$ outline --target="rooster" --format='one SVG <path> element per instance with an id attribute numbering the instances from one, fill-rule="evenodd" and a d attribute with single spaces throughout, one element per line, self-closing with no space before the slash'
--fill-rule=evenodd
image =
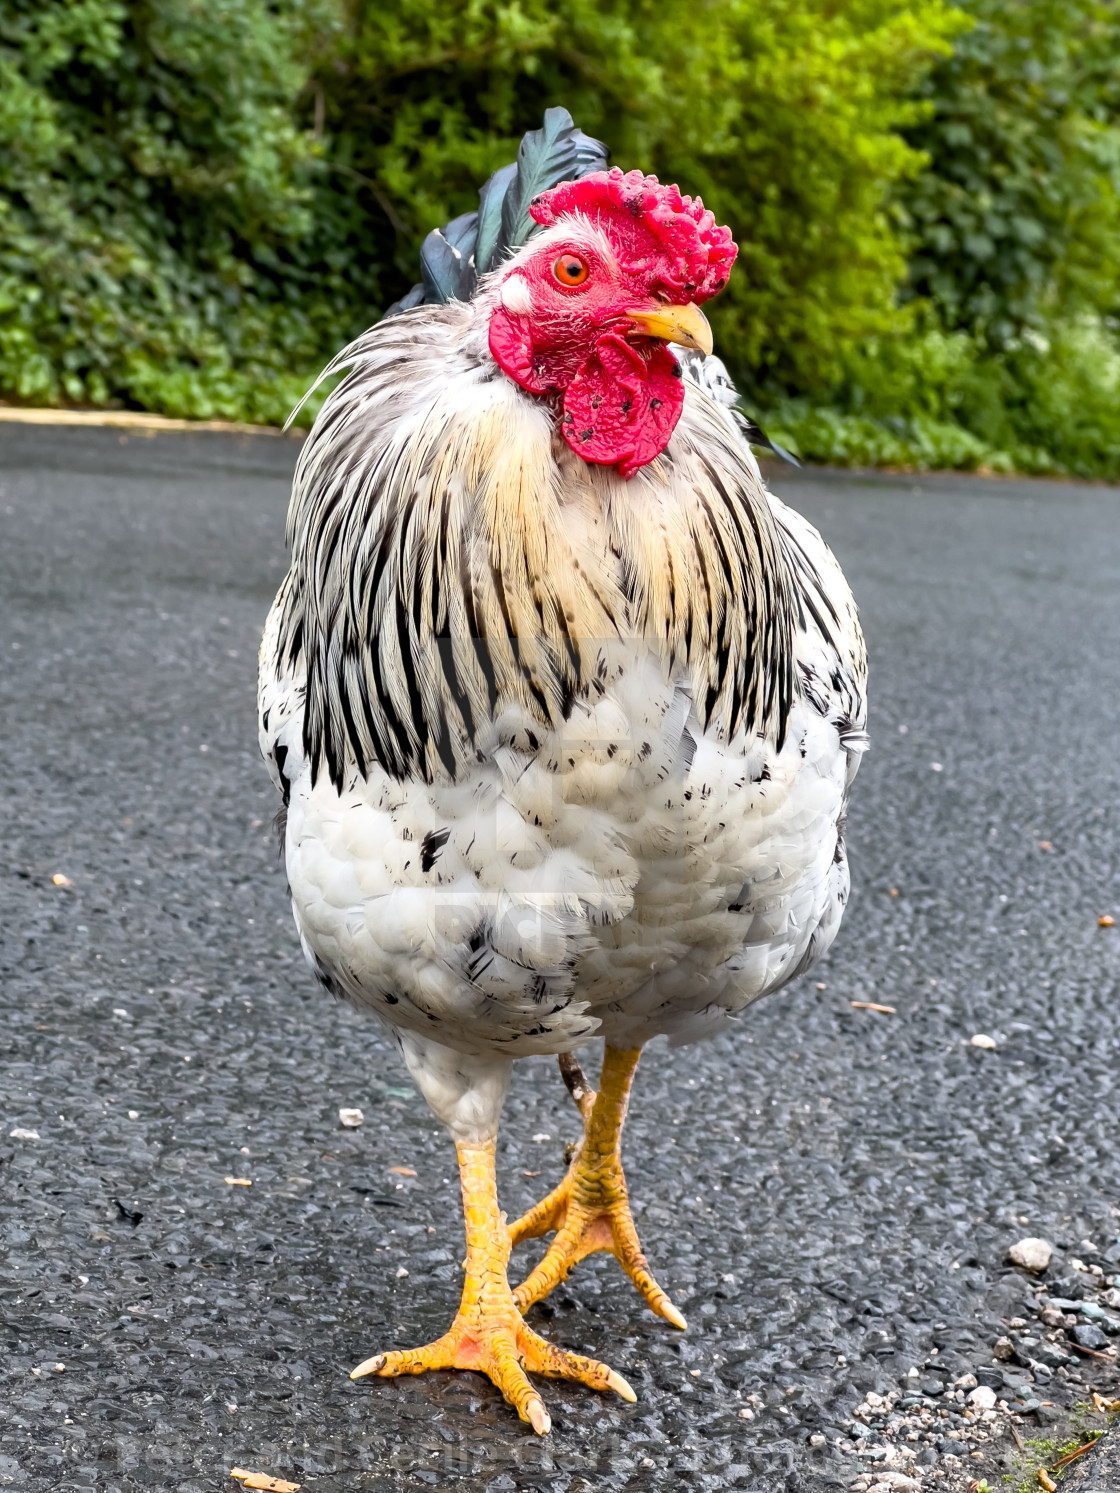
<path id="1" fill-rule="evenodd" d="M 849 789 L 865 743 L 865 656 L 853 601 L 837 563 L 813 527 L 766 491 L 700 306 L 725 286 L 737 247 L 700 201 L 637 171 L 611 170 L 563 111 L 549 111 L 545 127 L 484 190 L 478 215 L 456 221 L 426 244 L 425 285 L 342 352 L 327 372 L 342 371 L 299 455 L 287 528 L 292 562 L 264 626 L 259 693 L 261 748 L 284 801 L 283 847 L 296 924 L 307 959 L 325 987 L 378 1015 L 457 1150 L 467 1235 L 463 1299 L 448 1333 L 421 1349 L 375 1353 L 352 1372 L 389 1377 L 441 1368 L 481 1370 L 538 1434 L 551 1428 L 534 1373 L 636 1398 L 619 1372 L 543 1340 L 521 1315 L 592 1250 L 611 1249 L 650 1308 L 680 1329 L 685 1320 L 652 1275 L 634 1229 L 621 1162 L 622 1124 L 641 1049 L 658 1034 L 684 1044 L 724 1031 L 751 1002 L 797 978 L 831 945 L 849 892 L 843 828 Z M 495 1142 L 514 1060 L 554 1053 L 584 1118 L 584 1137 L 561 1184 L 509 1227 L 496 1196 Z M 513 1243 L 553 1231 L 546 1255 L 515 1292 L 506 1273 Z M 597 1036 L 606 1042 L 597 1093 L 573 1054 Z M 541 152 L 573 169 L 537 192 Z M 430 293 L 441 275 L 452 294 Z"/>

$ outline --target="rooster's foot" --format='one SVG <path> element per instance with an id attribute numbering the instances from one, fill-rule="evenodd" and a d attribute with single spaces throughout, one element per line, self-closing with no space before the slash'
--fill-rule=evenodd
<path id="1" fill-rule="evenodd" d="M 509 1403 L 538 1434 L 547 1434 L 552 1423 L 544 1404 L 527 1373 L 575 1381 L 601 1391 L 613 1390 L 630 1403 L 637 1398 L 626 1380 L 600 1362 L 560 1349 L 542 1338 L 522 1320 L 506 1276 L 511 1241 L 502 1215 L 498 1213 L 494 1177 L 494 1148 L 492 1144 L 476 1147 L 460 1146 L 459 1151 L 467 1226 L 466 1274 L 461 1305 L 450 1330 L 436 1341 L 418 1349 L 380 1353 L 360 1364 L 349 1376 L 353 1379 L 372 1374 L 387 1378 L 439 1369 L 477 1370 L 487 1375 Z"/>
<path id="2" fill-rule="evenodd" d="M 621 1051 L 606 1048 L 599 1092 L 593 1096 L 572 1091 L 585 1115 L 585 1135 L 562 1182 L 531 1210 L 511 1225 L 509 1232 L 513 1244 L 554 1231 L 556 1235 L 543 1258 L 512 1295 L 521 1310 L 545 1297 L 580 1260 L 597 1251 L 611 1251 L 652 1311 L 680 1329 L 686 1328 L 686 1320 L 651 1274 L 633 1223 L 621 1161 L 621 1133 L 631 1081 L 641 1050 Z"/>

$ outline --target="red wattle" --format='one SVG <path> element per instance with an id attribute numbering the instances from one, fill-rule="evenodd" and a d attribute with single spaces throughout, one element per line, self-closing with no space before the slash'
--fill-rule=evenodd
<path id="1" fill-rule="evenodd" d="M 618 335 L 609 334 L 599 339 L 592 355 L 582 365 L 565 390 L 562 424 L 563 437 L 575 452 L 589 462 L 616 465 L 622 477 L 628 477 L 664 450 L 680 416 L 684 398 L 680 366 L 664 344 L 651 342 L 640 352 Z"/>
<path id="2" fill-rule="evenodd" d="M 533 341 L 530 322 L 526 317 L 513 315 L 500 306 L 491 316 L 488 334 L 489 347 L 492 355 L 501 368 L 526 390 L 539 394 L 546 393 L 550 387 L 543 367 L 536 367 Z"/>

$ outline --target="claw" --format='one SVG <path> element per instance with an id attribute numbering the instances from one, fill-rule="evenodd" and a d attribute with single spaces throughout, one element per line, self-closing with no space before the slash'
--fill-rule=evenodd
<path id="1" fill-rule="evenodd" d="M 386 1364 L 386 1354 L 378 1354 L 364 1361 L 351 1372 L 349 1376 L 351 1380 L 356 1380 L 370 1374 L 378 1373 Z"/>
<path id="2" fill-rule="evenodd" d="M 551 1419 L 542 1402 L 538 1398 L 529 1402 L 526 1407 L 527 1417 L 535 1433 L 542 1436 L 548 1434 L 551 1429 Z"/>
<path id="3" fill-rule="evenodd" d="M 617 1393 L 626 1403 L 637 1403 L 637 1395 L 628 1382 L 619 1374 L 615 1371 L 609 1371 L 607 1380 L 609 1387 Z"/>
<path id="4" fill-rule="evenodd" d="M 683 1331 L 687 1329 L 687 1321 L 677 1307 L 666 1297 L 659 1305 L 659 1314 L 673 1326 Z"/>

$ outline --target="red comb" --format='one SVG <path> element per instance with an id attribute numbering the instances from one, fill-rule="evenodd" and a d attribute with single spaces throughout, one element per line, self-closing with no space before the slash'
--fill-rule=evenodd
<path id="1" fill-rule="evenodd" d="M 628 270 L 647 268 L 651 282 L 684 300 L 703 302 L 718 293 L 725 284 L 738 251 L 729 228 L 719 225 L 700 199 L 683 196 L 676 185 L 666 185 L 636 170 L 624 174 L 618 167 L 549 189 L 530 202 L 530 213 L 537 223 L 548 227 L 566 215 L 577 214 L 598 221 L 609 220 L 609 229 L 626 255 Z"/>

